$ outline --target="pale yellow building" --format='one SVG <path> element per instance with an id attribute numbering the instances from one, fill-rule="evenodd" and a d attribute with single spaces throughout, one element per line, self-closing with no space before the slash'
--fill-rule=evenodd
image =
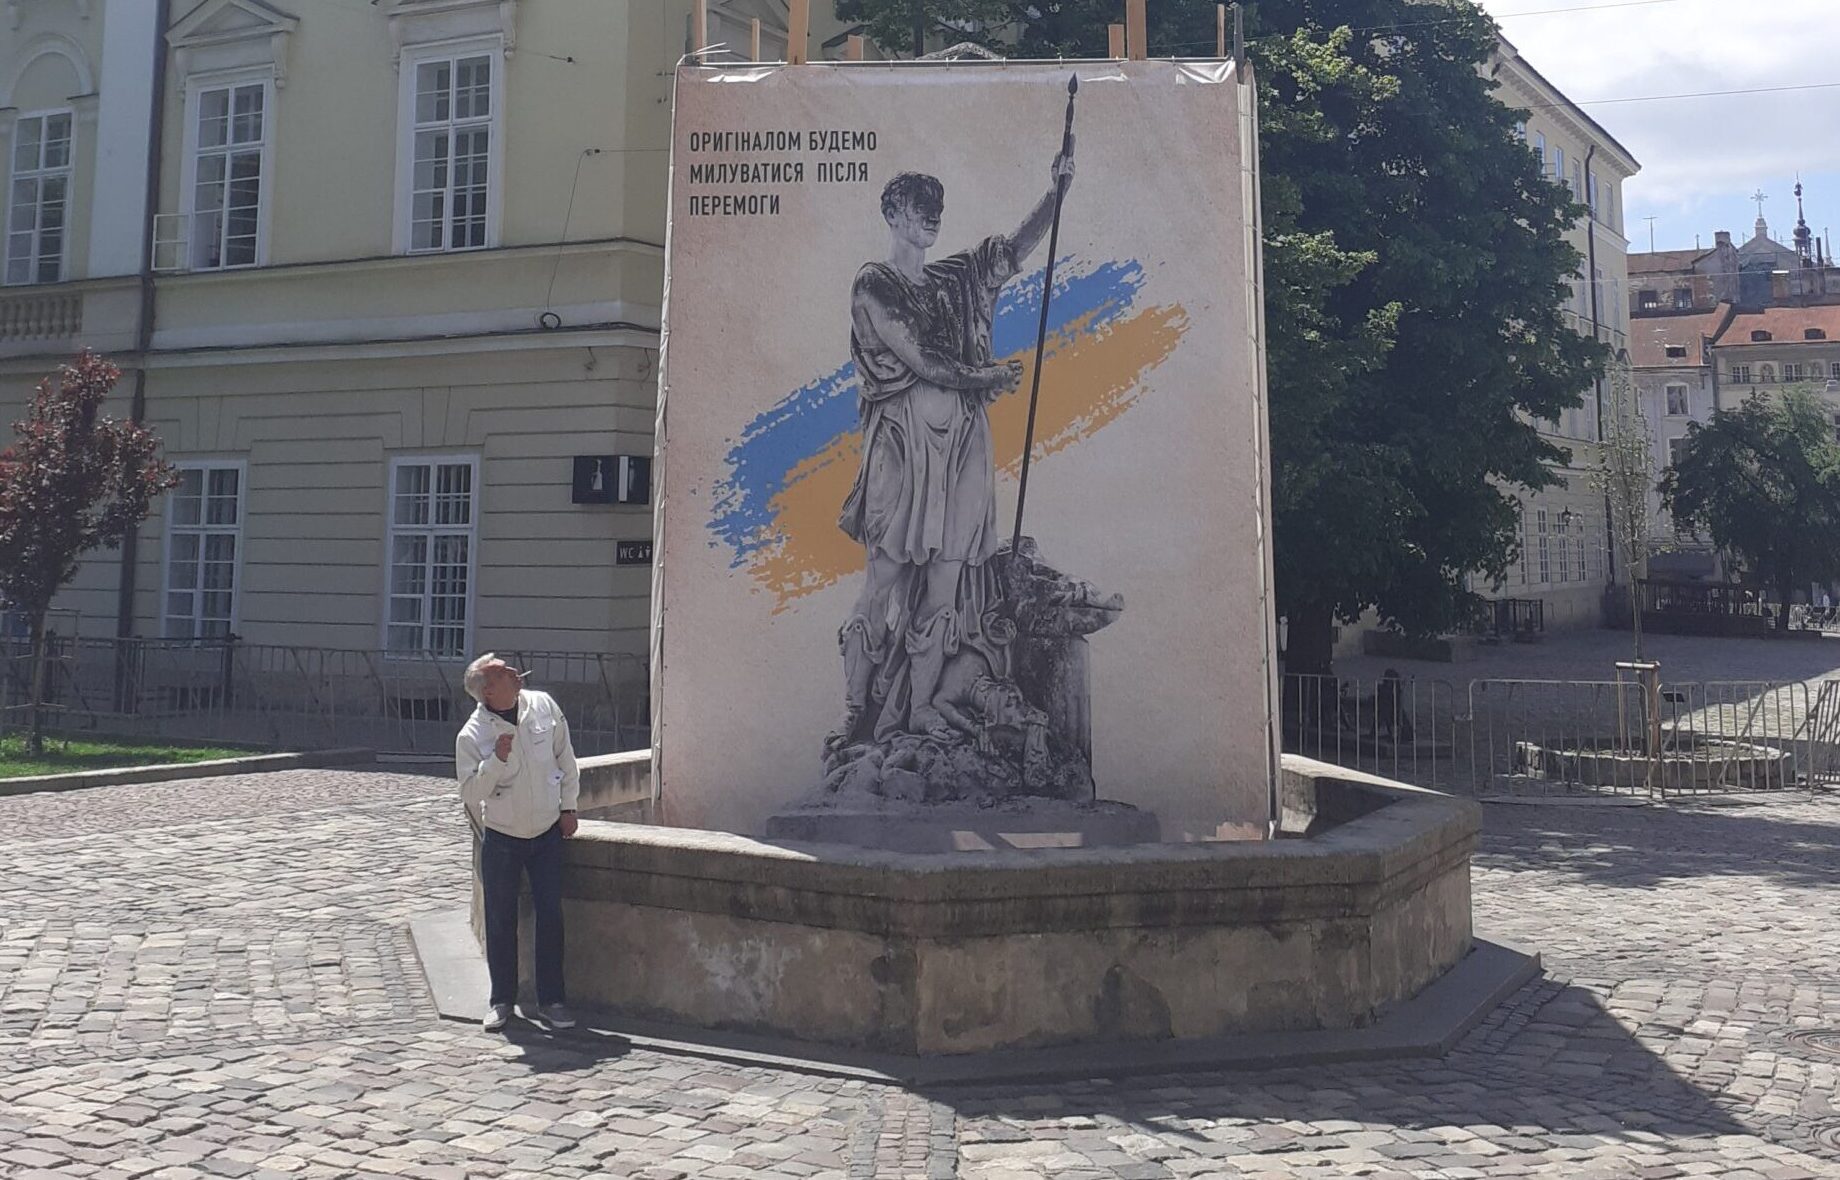
<path id="1" fill-rule="evenodd" d="M 1523 135 L 1530 149 L 1540 156 L 1547 176 L 1590 210 L 1568 236 L 1583 258 L 1566 311 L 1567 319 L 1580 334 L 1593 335 L 1618 355 L 1629 348 L 1627 248 L 1622 188 L 1641 167 L 1625 147 L 1553 85 L 1503 39 L 1494 68 L 1500 101 L 1525 113 Z M 1538 601 L 1547 629 L 1601 625 L 1606 588 L 1628 578 L 1615 565 L 1602 493 L 1592 482 L 1600 462 L 1601 425 L 1609 391 L 1602 383 L 1586 392 L 1582 405 L 1541 426 L 1542 432 L 1571 455 L 1556 471 L 1563 484 L 1522 497 L 1522 555 L 1499 590 L 1477 586 L 1488 598 Z"/>
<path id="2" fill-rule="evenodd" d="M 84 345 L 106 353 L 126 370 L 114 412 L 140 413 L 184 478 L 127 554 L 93 558 L 58 603 L 65 625 L 92 636 L 212 637 L 454 660 L 479 649 L 645 653 L 652 526 L 645 464 L 652 452 L 672 70 L 689 45 L 689 0 L 644 5 L 568 0 L 12 0 L 0 10 L 0 158 L 8 167 L 4 285 L 0 290 L 0 422 L 17 418 L 36 379 Z M 785 7 L 772 0 L 721 0 L 711 8 L 711 39 L 745 48 L 752 18 L 763 20 L 763 57 L 784 55 Z"/>

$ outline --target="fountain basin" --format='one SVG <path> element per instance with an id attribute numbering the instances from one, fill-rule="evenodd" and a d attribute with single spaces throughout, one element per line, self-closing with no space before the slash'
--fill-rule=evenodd
<path id="1" fill-rule="evenodd" d="M 759 839 L 724 833 L 587 820 L 565 850 L 566 980 L 572 1002 L 642 1019 L 912 1055 L 958 1054 L 1072 1043 L 1204 1038 L 1244 1032 L 1357 1027 L 1431 983 L 1466 954 L 1471 944 L 1469 865 L 1481 813 L 1475 804 L 1287 756 L 1281 787 L 1281 839 L 1258 841 L 917 853 Z"/>

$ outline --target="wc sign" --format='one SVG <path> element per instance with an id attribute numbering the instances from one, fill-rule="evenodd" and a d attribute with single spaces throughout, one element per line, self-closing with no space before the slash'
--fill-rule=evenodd
<path id="1" fill-rule="evenodd" d="M 605 455 L 601 456 L 575 456 L 573 460 L 572 504 L 648 504 L 650 500 L 650 484 L 651 460 L 650 456 Z"/>

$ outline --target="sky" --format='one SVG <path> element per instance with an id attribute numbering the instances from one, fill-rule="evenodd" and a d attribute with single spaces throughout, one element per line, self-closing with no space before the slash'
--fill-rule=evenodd
<path id="1" fill-rule="evenodd" d="M 1643 168 L 1625 187 L 1626 229 L 1633 250 L 1649 250 L 1651 217 L 1655 249 L 1710 247 L 1715 230 L 1730 229 L 1739 243 L 1751 237 L 1759 206 L 1749 196 L 1760 189 L 1769 197 L 1762 206 L 1773 238 L 1787 244 L 1796 220 L 1794 189 L 1798 172 L 1805 187 L 1807 220 L 1818 235 L 1830 230 L 1840 243 L 1840 61 L 1830 52 L 1840 23 L 1840 0 L 1478 0 L 1524 57 L 1632 152 Z M 1636 101 L 1601 101 L 1812 85 L 1823 88 Z"/>

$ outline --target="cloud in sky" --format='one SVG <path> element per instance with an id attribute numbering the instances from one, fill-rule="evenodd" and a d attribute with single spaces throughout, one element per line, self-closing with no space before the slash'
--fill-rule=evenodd
<path id="1" fill-rule="evenodd" d="M 1478 0 L 1524 57 L 1623 143 L 1642 164 L 1642 171 L 1625 189 L 1631 239 L 1641 237 L 1639 215 L 1653 212 L 1692 237 L 1687 220 L 1713 214 L 1728 222 L 1747 194 L 1760 186 L 1776 198 L 1767 207 L 1775 231 L 1793 223 L 1792 177 L 1840 172 L 1840 88 L 1634 102 L 1593 102 L 1599 100 L 1840 82 L 1831 57 L 1817 48 L 1831 42 L 1840 8 L 1836 0 L 1676 0 L 1587 11 L 1536 14 L 1542 10 L 1611 3 L 1607 0 Z M 1840 191 L 1814 195 L 1825 208 L 1840 208 Z M 1738 224 L 1721 224 L 1747 237 L 1754 210 Z"/>

